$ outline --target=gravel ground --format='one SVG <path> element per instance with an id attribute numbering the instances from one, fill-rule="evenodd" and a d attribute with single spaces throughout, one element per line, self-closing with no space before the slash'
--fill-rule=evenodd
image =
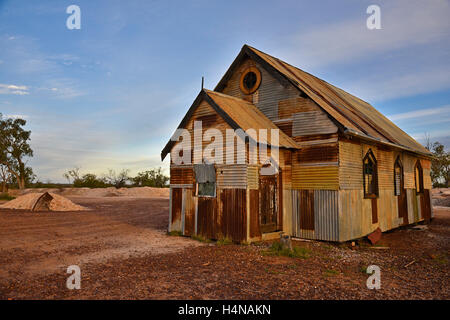
<path id="1" fill-rule="evenodd" d="M 293 258 L 267 255 L 269 243 L 259 243 L 255 245 L 222 245 L 203 243 L 186 238 L 166 235 L 168 212 L 168 200 L 163 198 L 148 199 L 104 198 L 79 198 L 70 199 L 93 210 L 81 213 L 47 213 L 38 215 L 27 212 L 0 211 L 0 299 L 7 299 L 449 299 L 450 208 L 436 207 L 434 220 L 422 229 L 402 228 L 384 234 L 374 250 L 366 241 L 360 241 L 353 250 L 348 243 L 336 244 L 313 241 L 294 241 L 295 246 L 303 247 L 308 254 L 305 258 Z M 66 269 L 69 264 L 81 265 L 81 290 L 67 290 L 66 285 Z M 373 264 L 381 268 L 381 290 L 367 290 L 365 268 Z"/>

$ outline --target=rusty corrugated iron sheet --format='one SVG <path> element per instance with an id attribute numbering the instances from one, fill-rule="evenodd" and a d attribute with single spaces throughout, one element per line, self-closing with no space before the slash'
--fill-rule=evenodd
<path id="1" fill-rule="evenodd" d="M 240 53 L 228 70 L 217 86 L 215 90 L 219 91 L 223 90 L 225 83 L 238 64 L 247 56 L 263 64 L 273 72 L 271 72 L 284 86 L 288 83 L 292 84 L 316 102 L 346 133 L 369 139 L 383 143 L 392 144 L 402 148 L 426 155 L 431 155 L 430 152 L 383 115 L 368 103 L 324 81 L 283 61 L 247 45 L 244 45 Z"/>
<path id="2" fill-rule="evenodd" d="M 241 99 L 205 89 L 206 94 L 234 121 L 235 121 L 240 128 L 244 130 L 253 129 L 255 130 L 264 129 L 268 130 L 267 135 L 267 141 L 258 137 L 258 142 L 271 145 L 270 129 L 279 129 L 276 125 L 259 110 L 256 106 L 251 103 Z M 297 144 L 288 136 L 283 132 L 279 130 L 279 147 L 293 148 L 297 148 Z"/>
<path id="3" fill-rule="evenodd" d="M 173 185 L 192 185 L 194 182 L 194 172 L 192 167 L 185 166 L 181 167 L 171 166 L 170 169 L 170 184 Z"/>
<path id="4" fill-rule="evenodd" d="M 338 191 L 330 190 L 291 190 L 292 198 L 292 234 L 297 237 L 320 240 L 333 241 L 339 241 L 339 222 L 338 199 Z"/>
<path id="5" fill-rule="evenodd" d="M 221 236 L 234 240 L 232 241 L 240 242 L 245 241 L 247 236 L 247 221 L 246 198 L 246 190 L 242 189 L 222 189 L 220 197 L 222 203 L 221 224 L 221 234 L 217 234 L 216 238 Z"/>
<path id="6" fill-rule="evenodd" d="M 217 187 L 220 188 L 243 189 L 247 188 L 247 165 L 241 165 L 235 164 L 237 165 L 231 165 L 217 166 Z"/>
<path id="7" fill-rule="evenodd" d="M 428 150 L 399 128 L 391 121 L 379 112 L 372 106 L 368 103 L 324 81 L 285 62 L 260 51 L 254 48 L 246 46 L 263 59 L 295 84 L 304 92 L 306 93 L 330 115 L 345 127 L 365 135 L 378 139 L 383 142 L 390 142 L 410 149 L 421 153 L 430 154 Z"/>

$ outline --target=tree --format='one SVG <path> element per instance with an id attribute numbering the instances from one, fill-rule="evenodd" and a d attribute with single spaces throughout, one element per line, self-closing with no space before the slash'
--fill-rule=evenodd
<path id="1" fill-rule="evenodd" d="M 74 181 L 73 185 L 75 186 L 73 187 L 79 187 L 98 188 L 103 188 L 108 186 L 104 179 L 99 178 L 94 174 L 93 174 L 88 173 L 83 175 L 80 179 Z"/>
<path id="2" fill-rule="evenodd" d="M 116 188 L 120 188 L 126 186 L 126 182 L 130 180 L 129 174 L 129 170 L 127 169 L 122 169 L 117 175 L 114 169 L 108 169 L 108 173 L 104 175 L 106 183 L 107 183 L 116 187 Z"/>
<path id="3" fill-rule="evenodd" d="M 1 191 L 2 193 L 6 193 L 8 188 L 8 184 L 11 184 L 12 182 L 12 178 L 11 174 L 8 170 L 6 166 L 2 164 L 0 164 L 0 171 L 1 187 L 2 185 Z"/>
<path id="4" fill-rule="evenodd" d="M 4 119 L 0 113 L 0 164 L 4 165 L 16 181 L 20 189 L 24 189 L 27 182 L 27 174 L 29 174 L 31 169 L 26 166 L 25 158 L 33 156 L 33 152 L 29 144 L 31 132 L 23 129 L 26 124 L 26 120 L 18 118 L 15 119 L 9 118 Z"/>
<path id="5" fill-rule="evenodd" d="M 169 180 L 169 177 L 165 176 L 163 173 L 161 168 L 157 168 L 159 169 L 152 169 L 147 171 L 139 172 L 136 177 L 132 178 L 133 184 L 136 186 L 163 187 L 167 187 L 167 184 Z"/>
<path id="6" fill-rule="evenodd" d="M 432 145 L 431 150 L 434 156 L 431 162 L 431 172 L 430 172 L 434 187 L 448 187 L 450 179 L 450 152 L 445 151 L 445 146 L 438 142 L 434 142 Z"/>
<path id="7" fill-rule="evenodd" d="M 69 170 L 63 174 L 63 177 L 67 179 L 69 183 L 72 178 L 73 183 L 80 180 L 80 169 L 79 167 L 75 167 L 75 168 Z"/>

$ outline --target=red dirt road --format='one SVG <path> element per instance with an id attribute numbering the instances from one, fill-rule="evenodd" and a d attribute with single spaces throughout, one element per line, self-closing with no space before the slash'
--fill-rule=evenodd
<path id="1" fill-rule="evenodd" d="M 0 210 L 0 299 L 250 299 L 449 299 L 450 208 L 435 207 L 436 218 L 423 230 L 405 228 L 385 233 L 378 245 L 390 249 L 374 249 L 366 242 L 360 242 L 353 251 L 348 244 L 332 244 L 324 242 L 295 242 L 296 246 L 304 247 L 309 255 L 302 259 L 266 255 L 268 243 L 247 246 L 206 244 L 186 238 L 166 235 L 168 215 L 168 198 L 145 199 L 120 197 L 92 198 L 71 197 L 74 202 L 93 209 L 87 212 L 67 213 L 45 213 L 17 212 Z M 381 268 L 381 290 L 367 290 L 365 268 L 373 263 Z M 81 290 L 66 289 L 67 265 L 78 264 L 82 272 Z"/>

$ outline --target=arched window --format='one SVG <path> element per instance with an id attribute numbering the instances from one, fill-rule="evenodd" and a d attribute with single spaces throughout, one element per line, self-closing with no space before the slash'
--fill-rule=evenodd
<path id="1" fill-rule="evenodd" d="M 363 160 L 363 172 L 364 194 L 364 198 L 374 198 L 378 196 L 378 189 L 377 168 L 377 164 L 376 159 L 371 149 L 369 149 L 365 156 Z"/>
<path id="2" fill-rule="evenodd" d="M 414 171 L 415 173 L 415 183 L 416 193 L 422 193 L 424 189 L 423 184 L 423 170 L 421 165 L 420 160 L 417 160 Z"/>
<path id="3" fill-rule="evenodd" d="M 403 167 L 401 161 L 399 157 L 397 157 L 394 167 L 394 194 L 397 196 L 401 195 L 401 193 L 404 187 Z"/>

